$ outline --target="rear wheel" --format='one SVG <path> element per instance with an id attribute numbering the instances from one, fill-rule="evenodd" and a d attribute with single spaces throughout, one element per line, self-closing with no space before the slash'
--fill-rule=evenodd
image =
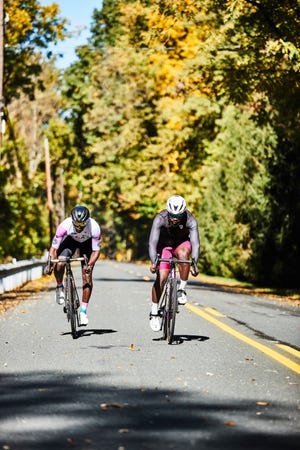
<path id="1" fill-rule="evenodd" d="M 176 279 L 171 279 L 170 284 L 170 289 L 168 302 L 167 315 L 167 340 L 168 344 L 172 344 L 174 334 L 176 317 L 178 306 L 177 294 L 176 283 Z"/>

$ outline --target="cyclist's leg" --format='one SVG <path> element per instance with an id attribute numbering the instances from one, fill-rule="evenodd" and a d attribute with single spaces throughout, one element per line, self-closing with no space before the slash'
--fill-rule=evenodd
<path id="1" fill-rule="evenodd" d="M 85 263 L 83 260 L 81 264 L 82 274 L 82 302 L 86 304 L 88 304 L 90 299 L 93 288 L 92 270 L 88 273 L 85 272 Z M 92 250 L 91 239 L 88 240 L 78 245 L 79 250 L 80 254 L 81 257 L 85 255 L 89 260 Z"/>
<path id="2" fill-rule="evenodd" d="M 77 243 L 69 236 L 68 235 L 64 241 L 63 241 L 58 249 L 57 254 L 58 257 L 61 256 L 71 257 L 75 251 L 77 246 Z M 57 282 L 58 284 L 62 284 L 65 267 L 65 263 L 57 263 L 54 268 L 54 274 Z"/>
<path id="3" fill-rule="evenodd" d="M 188 280 L 190 268 L 190 264 L 178 264 L 179 268 L 180 282 L 178 289 L 178 296 L 179 304 L 185 304 L 187 300 L 186 295 L 186 287 Z M 178 246 L 175 250 L 174 253 L 177 258 L 183 260 L 188 260 L 190 257 L 192 248 L 190 241 L 185 241 Z"/>
<path id="4" fill-rule="evenodd" d="M 157 315 L 157 305 L 165 284 L 169 274 L 170 268 L 170 264 L 166 262 L 160 262 L 159 268 L 156 279 L 153 285 L 152 290 L 152 313 Z M 172 251 L 172 247 L 165 247 L 161 249 L 160 253 L 162 258 L 171 258 L 173 255 Z"/>
<path id="5" fill-rule="evenodd" d="M 161 320 L 158 314 L 158 303 L 162 293 L 166 280 L 167 280 L 170 268 L 168 263 L 160 263 L 159 269 L 154 283 L 152 287 L 152 302 L 150 316 L 150 326 L 153 331 L 159 331 L 161 327 Z M 172 251 L 171 247 L 160 249 L 159 248 L 158 253 L 164 258 L 168 258 L 172 256 L 171 250 Z"/>
<path id="6" fill-rule="evenodd" d="M 81 262 L 82 278 L 82 298 L 80 310 L 80 317 L 81 325 L 88 325 L 87 310 L 88 306 L 92 292 L 93 288 L 93 281 L 92 277 L 93 267 L 89 273 L 86 273 L 85 268 L 85 262 Z M 92 252 L 91 238 L 79 245 L 80 256 L 87 255 L 85 256 L 89 259 Z"/>
<path id="7" fill-rule="evenodd" d="M 54 268 L 54 274 L 56 279 L 56 283 L 57 283 L 55 296 L 56 302 L 59 305 L 63 305 L 65 302 L 65 296 L 63 283 L 63 279 L 65 268 L 65 263 L 57 263 Z M 59 248 L 57 253 L 58 257 L 61 256 L 71 256 L 72 254 L 72 246 L 74 245 L 74 241 L 70 238 L 69 240 L 68 236 L 62 243 Z"/>

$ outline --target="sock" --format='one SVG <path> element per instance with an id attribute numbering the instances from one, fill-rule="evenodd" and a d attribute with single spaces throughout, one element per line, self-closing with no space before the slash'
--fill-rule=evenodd
<path id="1" fill-rule="evenodd" d="M 180 280 L 179 290 L 183 290 L 185 291 L 187 283 L 187 280 Z"/>
<path id="2" fill-rule="evenodd" d="M 62 281 L 58 282 L 60 281 L 57 281 L 57 288 L 63 287 L 63 282 Z"/>
<path id="3" fill-rule="evenodd" d="M 157 315 L 158 313 L 158 304 L 153 302 L 152 301 L 151 312 L 152 314 Z"/>
<path id="4" fill-rule="evenodd" d="M 88 303 L 82 302 L 81 305 L 80 312 L 82 312 L 86 314 L 87 313 L 87 309 Z"/>

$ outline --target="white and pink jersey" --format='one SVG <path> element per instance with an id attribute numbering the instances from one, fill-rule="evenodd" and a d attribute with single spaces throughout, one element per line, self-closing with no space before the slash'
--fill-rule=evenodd
<path id="1" fill-rule="evenodd" d="M 91 243 L 93 251 L 100 251 L 101 237 L 101 231 L 100 227 L 97 222 L 93 218 L 89 218 L 85 227 L 81 232 L 76 232 L 76 231 L 73 225 L 72 218 L 68 217 L 62 222 L 58 226 L 54 237 L 52 243 L 52 247 L 58 249 L 60 245 L 67 236 L 69 236 L 74 240 L 80 243 L 87 241 L 88 239 L 92 239 Z"/>

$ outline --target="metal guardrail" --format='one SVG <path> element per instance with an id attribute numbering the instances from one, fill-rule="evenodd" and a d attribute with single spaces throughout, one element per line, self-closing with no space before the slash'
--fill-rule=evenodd
<path id="1" fill-rule="evenodd" d="M 5 292 L 10 291 L 23 285 L 28 282 L 42 277 L 46 263 L 46 259 L 40 260 L 34 260 L 28 260 L 18 261 L 6 264 L 0 265 L 0 294 Z"/>

